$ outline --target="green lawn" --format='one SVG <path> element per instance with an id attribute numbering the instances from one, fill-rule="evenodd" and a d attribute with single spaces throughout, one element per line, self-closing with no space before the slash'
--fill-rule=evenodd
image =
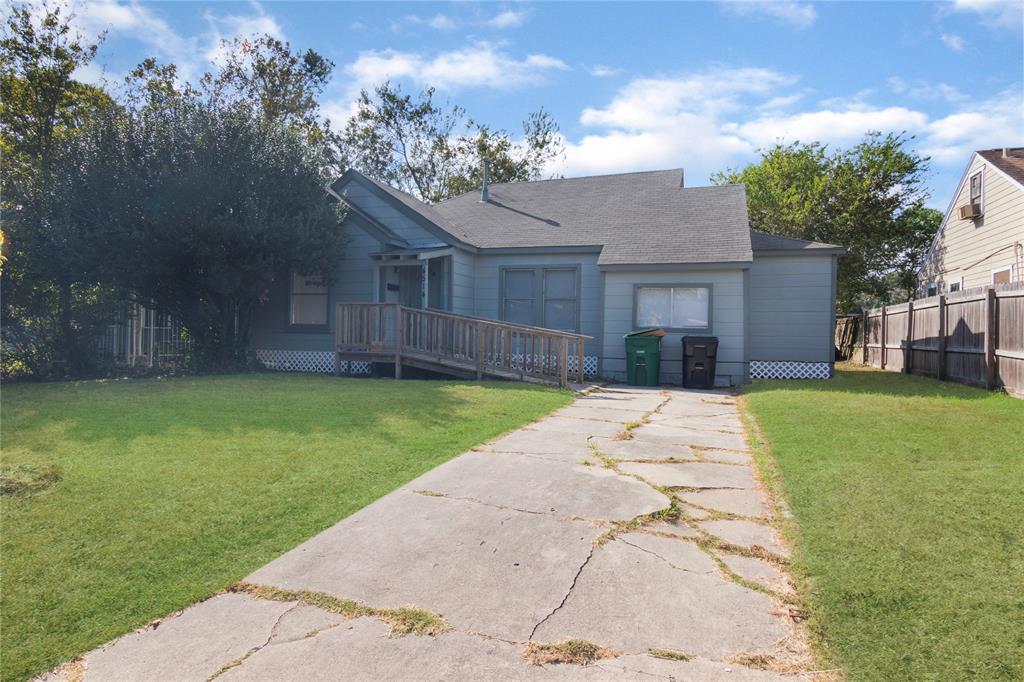
<path id="1" fill-rule="evenodd" d="M 792 507 L 797 545 L 796 574 L 805 576 L 805 590 L 811 609 L 813 633 L 824 653 L 825 665 L 840 664 L 852 680 L 1024 680 L 1024 401 L 958 385 L 885 372 L 847 367 L 839 370 L 834 381 L 754 382 L 744 401 L 763 431 L 762 465 Z"/>
<path id="2" fill-rule="evenodd" d="M 2 680 L 23 679 L 221 589 L 314 534 L 465 449 L 539 417 L 571 400 L 567 392 L 509 383 L 482 384 L 335 378 L 326 376 L 257 374 L 253 375 L 4 386 L 2 400 L 2 453 L 5 482 L 2 498 L 2 598 Z M 29 482 L 41 470 L 39 488 L 53 481 L 44 474 L 55 467 L 61 478 L 45 489 L 10 493 L 10 478 Z"/>

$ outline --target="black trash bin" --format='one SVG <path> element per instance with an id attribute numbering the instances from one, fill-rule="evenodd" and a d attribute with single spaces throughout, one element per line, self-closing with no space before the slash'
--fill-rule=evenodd
<path id="1" fill-rule="evenodd" d="M 716 359 L 719 340 L 713 336 L 684 336 L 682 340 L 683 350 L 683 386 L 689 388 L 709 389 L 714 387 L 716 368 Z"/>

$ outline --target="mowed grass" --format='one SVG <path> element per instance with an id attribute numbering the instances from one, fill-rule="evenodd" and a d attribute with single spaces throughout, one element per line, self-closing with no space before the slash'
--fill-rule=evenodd
<path id="1" fill-rule="evenodd" d="M 509 383 L 478 384 L 338 378 L 310 375 L 253 375 L 4 386 L 2 398 L 2 460 L 4 472 L 18 478 L 43 470 L 40 489 L 2 495 L 2 593 L 0 597 L 2 680 L 23 679 L 215 592 L 409 480 L 470 447 L 541 416 L 571 400 L 567 392 Z M 52 484 L 54 468 L 61 478 Z"/>
<path id="2" fill-rule="evenodd" d="M 1024 680 L 1024 401 L 959 385 L 893 373 L 847 367 L 839 370 L 834 381 L 755 382 L 743 400 L 760 425 L 769 453 L 766 469 L 776 468 L 776 477 L 794 513 L 798 549 L 795 570 L 805 577 L 814 633 L 827 664 L 841 664 L 851 680 Z"/>

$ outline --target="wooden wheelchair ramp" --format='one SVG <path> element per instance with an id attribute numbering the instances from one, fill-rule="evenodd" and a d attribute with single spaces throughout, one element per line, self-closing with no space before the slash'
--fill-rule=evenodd
<path id="1" fill-rule="evenodd" d="M 583 382 L 584 349 L 587 336 L 548 329 L 515 324 L 430 309 L 418 309 L 390 303 L 339 303 L 336 310 L 335 333 L 335 367 L 338 374 L 344 361 L 383 362 L 395 364 L 395 377 L 400 379 L 403 365 L 471 379 L 498 378 L 565 386 L 572 380 Z"/>

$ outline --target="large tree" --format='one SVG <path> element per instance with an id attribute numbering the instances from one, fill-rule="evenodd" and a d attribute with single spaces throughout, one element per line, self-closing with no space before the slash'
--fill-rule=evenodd
<path id="1" fill-rule="evenodd" d="M 303 132 L 282 122 L 264 120 L 256 108 L 237 104 L 227 109 L 195 98 L 185 98 L 170 105 L 113 115 L 85 129 L 62 148 L 53 190 L 65 197 L 64 208 L 54 216 L 65 232 L 77 234 L 104 254 L 95 269 L 98 278 L 128 288 L 137 298 L 181 319 L 192 337 L 198 368 L 206 370 L 232 369 L 245 365 L 249 330 L 254 311 L 275 279 L 293 270 L 329 278 L 344 247 L 339 205 L 328 203 L 323 188 L 323 169 L 316 148 L 308 144 Z"/>
<path id="2" fill-rule="evenodd" d="M 73 30 L 61 6 L 43 6 L 39 13 L 27 5 L 15 5 L 9 9 L 0 39 L 0 139 L 3 161 L 0 171 L 0 208 L 9 260 L 3 271 L 3 299 L 0 316 L 3 331 L 5 372 L 14 363 L 39 375 L 54 371 L 76 371 L 89 359 L 82 346 L 89 344 L 89 330 L 102 322 L 105 312 L 97 316 L 97 289 L 84 270 L 89 256 L 47 217 L 53 207 L 52 176 L 56 146 L 93 118 L 115 106 L 101 89 L 74 80 L 75 71 L 91 62 L 103 37 L 88 39 Z"/>
<path id="3" fill-rule="evenodd" d="M 762 160 L 741 170 L 729 170 L 711 176 L 716 184 L 742 183 L 746 186 L 751 229 L 768 233 L 837 244 L 848 248 L 848 253 L 840 259 L 837 304 L 841 311 L 879 302 L 886 303 L 902 297 L 922 255 L 941 221 L 941 214 L 925 208 L 928 159 L 909 149 L 914 138 L 899 134 L 868 133 L 860 143 L 848 149 L 831 150 L 821 143 L 778 144 L 762 152 Z"/>
<path id="4" fill-rule="evenodd" d="M 542 109 L 529 115 L 523 124 L 522 138 L 517 140 L 508 132 L 477 123 L 460 106 L 438 104 L 434 99 L 434 90 L 430 87 L 414 97 L 403 92 L 399 86 L 386 82 L 370 92 L 363 90 L 358 100 L 356 112 L 347 124 L 342 137 L 343 153 L 355 167 L 370 176 L 398 187 L 428 202 L 437 202 L 481 186 L 482 159 L 490 160 L 491 182 L 508 182 L 539 179 L 548 164 L 564 152 L 564 145 L 556 124 L 550 114 Z"/>

